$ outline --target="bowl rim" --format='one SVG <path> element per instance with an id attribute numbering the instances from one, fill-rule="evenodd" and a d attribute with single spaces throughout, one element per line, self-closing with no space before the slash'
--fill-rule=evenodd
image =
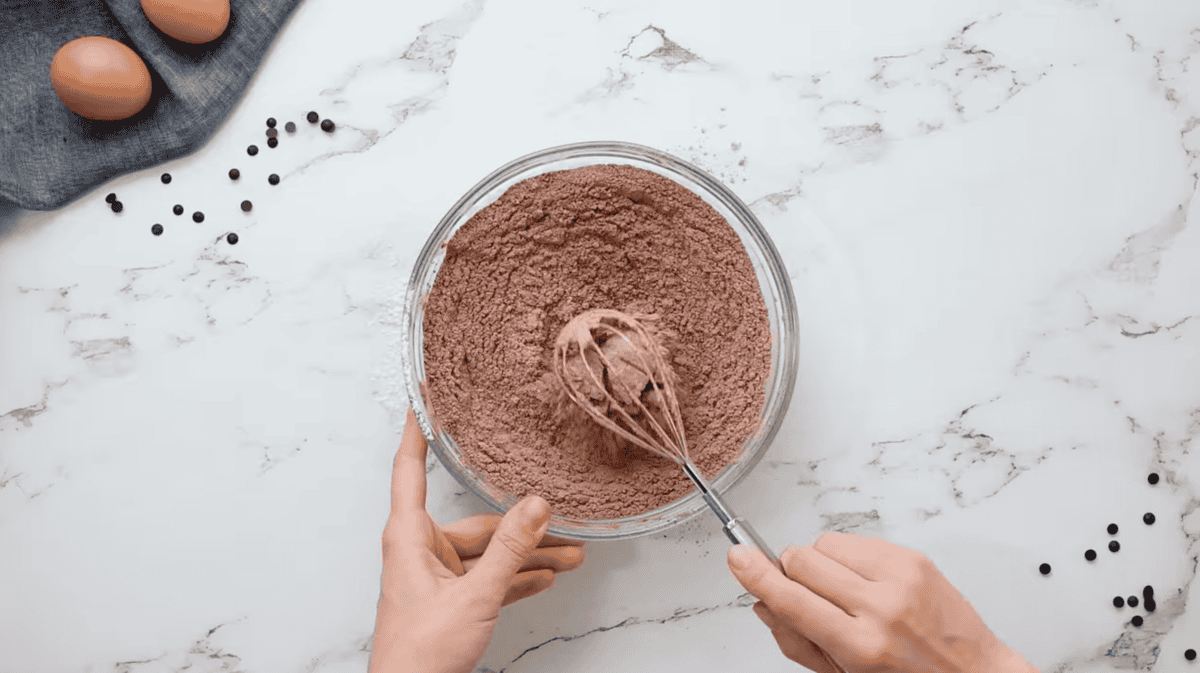
<path id="1" fill-rule="evenodd" d="M 784 261 L 766 231 L 748 206 L 728 187 L 703 170 L 679 158 L 651 147 L 623 141 L 589 141 L 548 147 L 513 159 L 485 176 L 458 199 L 435 226 L 416 258 L 405 293 L 402 323 L 402 367 L 409 404 L 430 447 L 448 472 L 487 506 L 501 514 L 518 501 L 510 496 L 511 502 L 497 502 L 479 483 L 473 470 L 462 470 L 439 440 L 440 427 L 435 427 L 425 406 L 425 381 L 417 378 L 423 371 L 423 320 L 416 321 L 418 303 L 423 306 L 422 275 L 430 275 L 429 288 L 433 287 L 441 261 L 431 273 L 427 268 L 450 239 L 451 230 L 470 220 L 464 217 L 481 199 L 512 179 L 546 164 L 572 159 L 608 157 L 645 162 L 693 181 L 732 214 L 755 244 L 763 260 L 762 271 L 777 294 L 779 328 L 776 335 L 779 357 L 771 372 L 783 378 L 773 399 L 768 391 L 761 414 L 760 431 L 743 443 L 743 452 L 750 442 L 757 440 L 762 446 L 745 461 L 734 461 L 709 482 L 712 489 L 722 495 L 742 480 L 766 454 L 786 416 L 794 391 L 799 359 L 799 334 L 795 297 Z M 648 512 L 615 519 L 574 519 L 552 515 L 547 533 L 566 538 L 584 540 L 619 540 L 645 536 L 678 526 L 701 515 L 707 508 L 698 489 L 685 496 Z M 588 524 L 589 529 L 564 528 L 555 522 Z M 622 526 L 656 519 L 656 523 L 631 530 Z M 680 184 L 707 202 L 706 195 L 688 185 Z M 725 218 L 730 227 L 742 238 L 734 224 Z M 771 302 L 763 291 L 764 304 Z M 498 199 L 507 189 L 496 194 Z"/>

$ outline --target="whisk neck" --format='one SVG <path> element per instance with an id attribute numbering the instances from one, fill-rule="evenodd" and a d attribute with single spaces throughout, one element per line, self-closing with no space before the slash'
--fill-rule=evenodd
<path id="1" fill-rule="evenodd" d="M 690 461 L 684 461 L 683 466 L 684 471 L 697 487 L 706 502 L 718 517 L 724 525 L 735 519 L 733 514 Z"/>

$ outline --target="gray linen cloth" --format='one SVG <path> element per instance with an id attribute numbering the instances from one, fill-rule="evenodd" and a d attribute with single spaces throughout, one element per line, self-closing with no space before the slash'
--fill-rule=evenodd
<path id="1" fill-rule="evenodd" d="M 138 0 L 0 0 L 0 206 L 7 200 L 26 210 L 54 210 L 111 178 L 189 154 L 202 146 L 217 130 L 244 93 L 261 60 L 300 0 L 231 0 L 231 18 L 226 32 L 214 41 L 196 46 L 168 37 L 147 20 Z M 57 50 L 66 42 L 82 36 L 106 36 L 132 48 L 148 66 L 152 81 L 152 95 L 146 107 L 132 118 L 116 121 L 88 120 L 70 111 L 59 99 L 49 80 L 50 64 Z"/>

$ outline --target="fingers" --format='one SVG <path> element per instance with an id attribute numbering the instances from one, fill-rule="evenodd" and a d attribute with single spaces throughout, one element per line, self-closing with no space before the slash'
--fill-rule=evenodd
<path id="1" fill-rule="evenodd" d="M 576 569 L 581 566 L 585 559 L 585 551 L 579 547 L 551 547 L 537 549 L 530 554 L 520 568 L 521 572 L 540 570 L 550 570 L 556 573 L 565 572 Z M 463 568 L 468 572 L 480 562 L 478 558 L 463 560 Z"/>
<path id="2" fill-rule="evenodd" d="M 465 572 L 464 564 L 452 544 L 445 535 L 433 522 L 426 512 L 425 518 L 429 520 L 434 542 L 432 551 L 442 566 L 450 571 L 456 576 L 462 576 Z"/>
<path id="3" fill-rule="evenodd" d="M 889 577 L 889 570 L 894 562 L 897 552 L 904 553 L 905 549 L 879 539 L 832 531 L 828 531 L 822 534 L 812 546 L 814 550 L 833 560 L 867 580 L 880 581 Z"/>
<path id="4" fill-rule="evenodd" d="M 426 440 L 420 429 L 414 413 L 410 406 L 408 410 L 403 436 L 394 463 L 392 485 L 392 517 L 424 511 L 426 496 L 426 483 L 425 463 L 428 445 Z"/>
<path id="5" fill-rule="evenodd" d="M 465 558 L 476 557 L 482 555 L 502 518 L 499 514 L 482 514 L 463 519 L 441 528 L 446 536 L 454 546 L 460 557 Z M 540 548 L 565 546 L 578 547 L 586 546 L 584 541 L 566 539 L 546 534 L 539 543 Z"/>
<path id="6" fill-rule="evenodd" d="M 453 546 L 461 558 L 481 556 L 501 519 L 501 515 L 493 514 L 482 514 L 462 519 L 442 527 L 442 531 Z"/>
<path id="7" fill-rule="evenodd" d="M 499 523 L 479 561 L 465 577 L 476 583 L 481 594 L 493 594 L 501 597 L 505 596 L 512 580 L 527 559 L 538 546 L 545 533 L 550 515 L 550 508 L 545 500 L 537 496 L 530 496 L 511 508 Z"/>
<path id="8" fill-rule="evenodd" d="M 556 576 L 554 572 L 547 570 L 535 570 L 537 571 L 522 572 L 517 574 L 510 585 L 502 603 L 502 607 L 545 591 L 554 585 Z"/>
<path id="9" fill-rule="evenodd" d="M 773 630 L 775 627 L 775 619 L 766 606 L 760 599 L 753 604 L 752 609 L 755 614 L 768 628 Z"/>
<path id="10" fill-rule="evenodd" d="M 747 591 L 764 602 L 774 616 L 781 619 L 804 635 L 826 643 L 835 640 L 834 635 L 850 627 L 852 618 L 840 609 L 804 586 L 786 577 L 756 549 L 745 545 L 736 545 L 729 550 L 728 559 L 731 570 L 736 578 Z"/>
<path id="11" fill-rule="evenodd" d="M 774 616 L 763 602 L 759 601 L 753 605 L 753 610 L 760 620 L 769 628 L 781 651 L 788 658 L 817 673 L 841 673 L 830 665 L 816 645 Z"/>
<path id="12" fill-rule="evenodd" d="M 788 578 L 803 585 L 852 616 L 863 606 L 870 583 L 856 572 L 837 561 L 810 547 L 799 547 L 789 546 L 783 552 L 780 559 Z"/>

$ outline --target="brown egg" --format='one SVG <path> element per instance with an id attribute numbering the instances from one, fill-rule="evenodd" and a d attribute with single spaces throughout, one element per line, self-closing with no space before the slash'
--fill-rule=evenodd
<path id="1" fill-rule="evenodd" d="M 140 0 L 143 11 L 152 24 L 169 36 L 181 41 L 193 44 L 202 44 L 213 40 L 220 36 L 227 28 L 230 16 L 230 0 Z"/>
<path id="2" fill-rule="evenodd" d="M 50 80 L 57 94 L 70 110 L 88 119 L 101 120 L 118 120 L 127 118 L 142 110 L 150 99 L 152 87 L 150 75 L 145 63 L 132 49 L 113 39 L 99 36 L 79 37 L 66 43 L 56 52 L 50 67 Z"/>

